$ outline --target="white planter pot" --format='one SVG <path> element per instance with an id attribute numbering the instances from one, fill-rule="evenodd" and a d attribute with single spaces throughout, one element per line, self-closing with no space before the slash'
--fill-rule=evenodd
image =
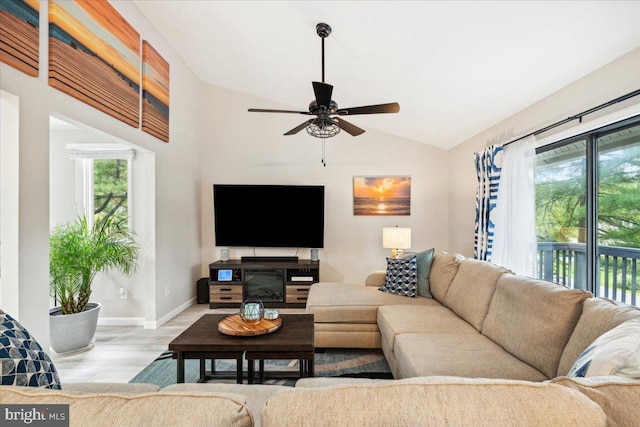
<path id="1" fill-rule="evenodd" d="M 62 315 L 60 307 L 55 307 L 50 309 L 50 337 L 51 347 L 56 353 L 61 354 L 75 352 L 82 350 L 90 350 L 93 346 L 92 340 L 96 330 L 99 312 L 101 307 L 101 303 L 88 303 L 84 312 L 74 314 Z"/>

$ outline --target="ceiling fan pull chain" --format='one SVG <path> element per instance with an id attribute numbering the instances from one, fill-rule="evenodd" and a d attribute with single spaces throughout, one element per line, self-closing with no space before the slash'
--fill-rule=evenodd
<path id="1" fill-rule="evenodd" d="M 321 161 L 323 165 L 323 167 L 326 167 L 325 157 L 326 149 L 325 151 L 325 146 L 326 138 L 322 138 L 322 159 Z"/>

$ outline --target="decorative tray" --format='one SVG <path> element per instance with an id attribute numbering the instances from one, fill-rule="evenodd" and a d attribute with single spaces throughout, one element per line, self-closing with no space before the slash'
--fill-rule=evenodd
<path id="1" fill-rule="evenodd" d="M 277 319 L 271 320 L 263 319 L 256 323 L 245 323 L 242 319 L 239 314 L 235 314 L 226 317 L 221 320 L 218 325 L 218 330 L 225 335 L 238 336 L 251 336 L 268 334 L 274 332 L 279 329 L 282 323 L 282 318 L 278 317 Z"/>

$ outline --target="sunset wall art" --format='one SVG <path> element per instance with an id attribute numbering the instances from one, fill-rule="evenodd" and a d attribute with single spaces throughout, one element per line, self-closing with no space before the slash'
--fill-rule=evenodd
<path id="1" fill-rule="evenodd" d="M 31 76 L 38 76 L 39 68 L 39 0 L 0 0 L 0 61 L 9 65 Z"/>
<path id="2" fill-rule="evenodd" d="M 49 0 L 49 85 L 102 111 L 134 127 L 139 127 L 140 53 L 140 35 L 106 0 L 63 0 Z"/>
<path id="3" fill-rule="evenodd" d="M 411 178 L 406 176 L 386 176 L 370 177 L 361 176 L 353 178 L 354 215 L 410 215 L 411 195 Z"/>
<path id="4" fill-rule="evenodd" d="M 143 100 L 142 105 L 142 130 L 156 137 L 165 142 L 169 142 L 169 65 L 159 53 L 145 40 L 142 46 L 143 69 L 142 86 L 143 91 L 142 96 Z"/>

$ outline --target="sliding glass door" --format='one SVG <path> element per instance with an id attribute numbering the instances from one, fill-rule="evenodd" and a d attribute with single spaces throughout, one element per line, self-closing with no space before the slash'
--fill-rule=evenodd
<path id="1" fill-rule="evenodd" d="M 587 139 L 578 138 L 539 152 L 536 157 L 536 173 L 535 177 L 536 193 L 536 222 L 538 245 L 538 274 L 540 278 L 573 288 L 586 289 L 586 249 L 587 235 L 586 212 L 587 190 L 586 149 Z"/>
<path id="2" fill-rule="evenodd" d="M 636 305 L 638 300 L 637 268 L 640 250 L 640 124 L 601 135 L 596 138 L 598 170 L 597 190 L 597 233 L 598 243 L 597 252 L 599 264 L 599 281 L 596 293 L 607 298 Z"/>
<path id="3" fill-rule="evenodd" d="M 640 118 L 636 118 L 537 149 L 536 159 L 536 223 L 538 242 L 538 277 L 572 288 L 589 290 L 596 295 L 635 305 L 640 302 L 637 274 L 640 257 Z"/>

